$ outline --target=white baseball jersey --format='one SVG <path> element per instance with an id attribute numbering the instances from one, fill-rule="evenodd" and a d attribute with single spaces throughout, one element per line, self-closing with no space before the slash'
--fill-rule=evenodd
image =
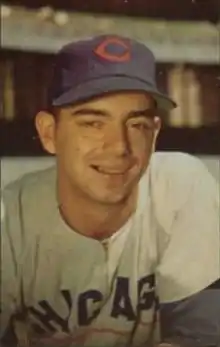
<path id="1" fill-rule="evenodd" d="M 43 347 L 73 347 L 77 346 L 98 347 L 141 346 L 159 340 L 158 303 L 174 302 L 189 297 L 208 286 L 220 277 L 219 246 L 219 190 L 218 185 L 200 161 L 189 155 L 181 153 L 164 153 L 156 152 L 152 157 L 148 168 L 139 184 L 139 197 L 136 211 L 123 227 L 109 239 L 102 242 L 86 237 L 69 228 L 60 216 L 56 195 L 56 167 L 26 175 L 6 188 L 2 195 L 4 206 L 4 214 L 2 218 L 2 312 L 1 321 L 2 335 L 6 335 L 6 330 L 10 319 L 16 312 L 15 326 L 19 327 L 25 322 L 32 346 Z M 23 331 L 16 328 L 21 341 Z"/>

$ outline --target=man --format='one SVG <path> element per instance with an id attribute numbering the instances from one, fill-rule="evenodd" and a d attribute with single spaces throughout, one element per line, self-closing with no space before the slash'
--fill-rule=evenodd
<path id="1" fill-rule="evenodd" d="M 2 194 L 4 213 L 2 220 L 2 334 L 2 346 L 13 346 L 14 340 L 20 346 L 52 347 L 57 346 L 92 346 L 119 347 L 162 346 L 203 347 L 220 346 L 220 308 L 219 213 L 218 186 L 202 163 L 190 155 L 179 153 L 154 153 L 156 140 L 161 126 L 159 111 L 172 109 L 176 104 L 157 90 L 155 82 L 155 62 L 153 54 L 146 46 L 129 39 L 116 36 L 102 36 L 69 44 L 58 53 L 55 65 L 48 110 L 39 112 L 36 117 L 36 127 L 45 150 L 56 157 L 56 166 L 43 171 L 27 175 L 7 187 Z"/>

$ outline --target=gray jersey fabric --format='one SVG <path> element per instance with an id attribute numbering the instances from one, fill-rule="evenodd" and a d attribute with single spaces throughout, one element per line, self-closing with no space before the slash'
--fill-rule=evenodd
<path id="1" fill-rule="evenodd" d="M 181 336 L 182 341 L 186 341 L 191 334 L 195 340 L 205 343 L 219 343 L 219 292 L 216 290 L 202 291 L 220 278 L 219 192 L 219 187 L 202 163 L 193 157 L 182 153 L 162 153 L 158 152 L 153 155 L 147 171 L 140 181 L 138 205 L 135 213 L 121 229 L 108 242 L 107 251 L 100 242 L 83 236 L 70 229 L 61 218 L 57 205 L 56 192 L 56 169 L 53 168 L 27 175 L 8 186 L 2 193 L 3 212 L 1 216 L 2 261 L 1 310 L 1 335 L 7 346 L 13 346 L 13 335 L 8 333 L 9 326 L 13 325 L 16 336 L 23 343 L 27 338 L 34 347 L 74 346 L 99 347 L 146 346 L 160 340 L 160 315 L 157 309 L 159 299 L 162 322 L 162 334 L 164 338 L 171 339 Z M 167 316 L 172 324 L 166 324 Z"/>

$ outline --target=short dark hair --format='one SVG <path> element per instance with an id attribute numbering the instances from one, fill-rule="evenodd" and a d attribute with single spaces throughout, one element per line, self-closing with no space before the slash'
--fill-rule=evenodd
<path id="1" fill-rule="evenodd" d="M 51 114 L 56 119 L 54 120 L 58 120 L 60 112 L 60 108 L 56 106 L 50 105 L 44 110 L 47 112 Z"/>

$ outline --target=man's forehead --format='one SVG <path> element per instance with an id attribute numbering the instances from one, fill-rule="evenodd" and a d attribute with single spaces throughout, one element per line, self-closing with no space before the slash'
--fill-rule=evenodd
<path id="1" fill-rule="evenodd" d="M 105 95 L 80 103 L 81 104 L 71 106 L 72 109 L 77 110 L 83 108 L 91 108 L 95 107 L 96 109 L 97 107 L 104 108 L 112 109 L 119 108 L 142 108 L 140 107 L 149 108 L 154 108 L 155 106 L 155 102 L 154 98 L 150 95 L 142 92 L 125 92 L 127 93 L 119 92 L 121 93 L 117 93 Z"/>
<path id="2" fill-rule="evenodd" d="M 156 111 L 155 103 L 144 99 L 143 95 L 143 100 L 138 102 L 125 98 L 123 101 L 123 98 L 112 98 L 114 99 L 109 98 L 107 102 L 105 99 L 96 100 L 91 101 L 69 109 L 69 114 L 78 118 L 79 117 L 92 116 L 110 118 L 114 119 L 123 120 L 130 118 L 139 117 L 145 117 L 153 119 L 156 115 L 155 111 Z"/>

